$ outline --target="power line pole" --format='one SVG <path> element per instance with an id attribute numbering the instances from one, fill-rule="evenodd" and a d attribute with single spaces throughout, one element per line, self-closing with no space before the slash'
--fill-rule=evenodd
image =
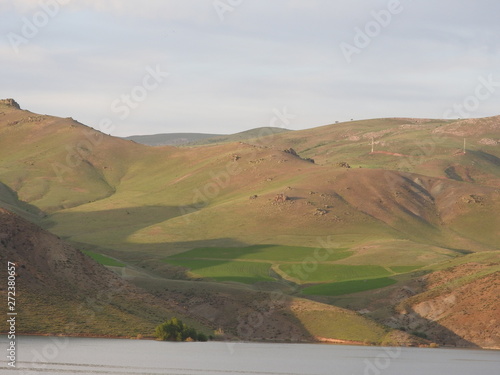
<path id="1" fill-rule="evenodd" d="M 372 136 L 371 141 L 372 139 L 371 144 L 371 153 L 375 152 L 374 151 L 374 139 Z"/>
<path id="2" fill-rule="evenodd" d="M 463 154 L 466 154 L 466 138 L 464 138 L 463 150 Z"/>

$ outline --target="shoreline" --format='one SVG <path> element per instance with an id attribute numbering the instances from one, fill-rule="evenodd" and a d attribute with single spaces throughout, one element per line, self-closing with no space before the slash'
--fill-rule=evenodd
<path id="1" fill-rule="evenodd" d="M 317 341 L 292 342 L 263 340 L 249 341 L 214 340 L 210 340 L 207 342 L 231 343 L 229 344 L 248 343 L 277 344 L 306 344 L 352 346 L 379 347 L 395 347 L 404 348 L 427 349 L 446 349 L 469 350 L 477 350 L 500 351 L 500 347 L 489 347 L 485 348 L 479 347 L 467 347 L 445 346 L 440 346 L 436 348 L 432 348 L 427 345 L 411 346 L 398 346 L 368 345 L 360 341 L 355 341 L 320 337 L 316 337 Z M 26 337 L 31 336 L 55 338 L 61 337 L 74 338 L 112 339 L 127 340 L 135 340 L 140 341 L 144 340 L 151 341 L 160 341 L 151 336 L 142 336 L 141 338 L 129 336 L 98 335 L 94 334 L 73 334 L 69 335 L 65 334 L 37 333 L 23 333 L 21 334 L 16 334 L 16 337 Z M 8 332 L 0 332 L 0 336 L 7 336 Z"/>

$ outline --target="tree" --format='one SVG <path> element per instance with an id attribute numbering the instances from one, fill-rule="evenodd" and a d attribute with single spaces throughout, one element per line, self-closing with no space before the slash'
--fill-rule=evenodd
<path id="1" fill-rule="evenodd" d="M 155 330 L 155 335 L 158 340 L 165 341 L 207 341 L 206 335 L 202 333 L 198 333 L 193 327 L 189 327 L 180 320 L 174 317 L 157 326 Z"/>

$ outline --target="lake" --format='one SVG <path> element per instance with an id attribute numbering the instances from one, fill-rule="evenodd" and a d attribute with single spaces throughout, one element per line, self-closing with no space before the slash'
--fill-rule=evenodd
<path id="1" fill-rule="evenodd" d="M 225 343 L 221 342 L 195 343 L 176 343 L 149 341 L 83 338 L 41 337 L 26 336 L 17 338 L 16 351 L 17 358 L 16 369 L 8 369 L 6 354 L 8 348 L 6 336 L 0 336 L 0 342 L 3 354 L 0 360 L 0 374 L 54 374 L 58 375 L 75 374 L 125 374 L 148 375 L 168 374 L 189 375 L 224 375 L 228 374 L 243 375 L 374 375 L 443 375 L 500 374 L 500 351 L 451 349 L 395 348 L 304 344 Z"/>

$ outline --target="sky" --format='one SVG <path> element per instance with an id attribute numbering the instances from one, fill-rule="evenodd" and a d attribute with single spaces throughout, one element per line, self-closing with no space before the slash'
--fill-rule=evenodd
<path id="1" fill-rule="evenodd" d="M 500 2 L 494 0 L 124 0 L 0 0 L 0 98 L 14 98 L 23 108 L 38 113 L 73 118 L 80 122 L 116 136 L 178 132 L 233 133 L 261 126 L 274 126 L 297 130 L 351 120 L 388 117 L 451 118 L 481 117 L 499 115 L 500 79 Z"/>

